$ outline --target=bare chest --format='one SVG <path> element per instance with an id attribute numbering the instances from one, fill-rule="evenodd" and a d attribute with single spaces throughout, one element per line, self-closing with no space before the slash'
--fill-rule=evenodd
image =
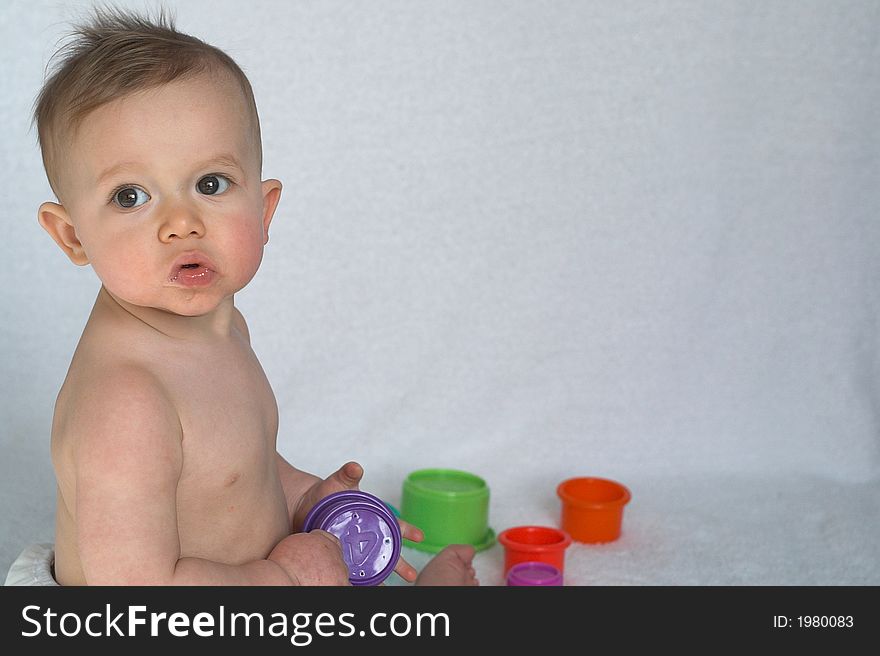
<path id="1" fill-rule="evenodd" d="M 182 552 L 228 562 L 264 556 L 287 529 L 287 509 L 277 472 L 276 447 L 278 415 L 275 397 L 256 357 L 248 347 L 226 349 L 204 354 L 179 371 L 169 389 L 176 396 L 183 437 L 183 465 L 177 493 L 179 532 Z"/>
<path id="2" fill-rule="evenodd" d="M 180 484 L 184 492 L 188 483 L 198 484 L 200 489 L 215 488 L 220 491 L 230 487 L 245 477 L 264 475 L 268 467 L 274 467 L 275 442 L 277 433 L 278 413 L 274 394 L 258 361 L 249 347 L 231 347 L 193 354 L 184 367 L 177 367 L 167 383 L 178 409 L 183 437 L 184 465 Z"/>

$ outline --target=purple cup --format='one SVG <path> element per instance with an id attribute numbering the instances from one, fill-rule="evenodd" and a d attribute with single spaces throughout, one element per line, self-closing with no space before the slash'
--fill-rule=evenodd
<path id="1" fill-rule="evenodd" d="M 559 586 L 563 585 L 563 577 L 561 572 L 554 566 L 547 563 L 535 561 L 527 561 L 515 565 L 509 570 L 507 581 L 507 586 Z"/>
<path id="2" fill-rule="evenodd" d="M 341 543 L 344 559 L 349 568 L 349 579 L 352 585 L 361 586 L 378 585 L 388 577 L 394 569 L 400 554 L 402 538 L 398 522 L 389 508 L 377 497 L 363 491 L 342 491 L 327 496 L 316 504 L 306 516 L 303 526 L 303 532 L 320 529 L 335 535 Z"/>

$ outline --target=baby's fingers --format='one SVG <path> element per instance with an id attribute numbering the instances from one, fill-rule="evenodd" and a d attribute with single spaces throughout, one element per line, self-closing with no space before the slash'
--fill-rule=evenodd
<path id="1" fill-rule="evenodd" d="M 398 518 L 398 522 L 400 526 L 402 537 L 410 540 L 414 542 L 420 542 L 424 540 L 424 534 L 422 530 L 403 520 Z"/>
<path id="2" fill-rule="evenodd" d="M 415 581 L 419 572 L 401 556 L 395 567 L 394 571 L 406 581 L 411 583 Z M 402 537 L 415 542 L 421 542 L 424 538 L 424 533 L 418 528 L 402 519 L 398 518 L 398 522 L 400 527 Z"/>
<path id="3" fill-rule="evenodd" d="M 417 570 L 402 557 L 400 557 L 395 567 L 394 571 L 406 581 L 411 583 L 414 582 L 418 574 Z"/>

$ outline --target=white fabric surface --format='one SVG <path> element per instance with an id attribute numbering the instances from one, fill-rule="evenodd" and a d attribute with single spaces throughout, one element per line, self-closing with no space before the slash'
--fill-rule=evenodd
<path id="1" fill-rule="evenodd" d="M 280 177 L 286 186 L 259 274 L 237 299 L 281 409 L 279 449 L 294 465 L 324 475 L 353 458 L 367 469 L 363 488 L 398 504 L 403 478 L 415 468 L 447 467 L 472 471 L 490 483 L 492 528 L 559 522 L 555 485 L 571 476 L 592 475 L 617 479 L 633 490 L 620 541 L 600 547 L 572 545 L 565 560 L 567 584 L 880 584 L 880 362 L 878 358 L 880 207 L 878 2 L 763 2 L 264 2 L 173 1 L 180 28 L 226 49 L 250 75 L 262 117 L 265 177 Z M 51 197 L 27 121 L 48 57 L 79 3 L 6 1 L 0 8 L 0 127 L 4 184 L 0 404 L 0 568 L 3 572 L 26 544 L 53 541 L 54 486 L 48 447 L 52 404 L 97 289 L 92 271 L 73 267 L 35 223 L 37 205 Z M 477 572 L 485 584 L 501 584 L 501 547 L 478 555 Z"/>
<path id="2" fill-rule="evenodd" d="M 35 543 L 24 548 L 9 569 L 5 578 L 4 586 L 59 586 L 53 577 L 54 555 L 54 544 L 48 543 Z"/>

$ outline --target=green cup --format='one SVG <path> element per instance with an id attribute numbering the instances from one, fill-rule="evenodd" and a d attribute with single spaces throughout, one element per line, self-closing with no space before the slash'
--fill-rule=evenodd
<path id="1" fill-rule="evenodd" d="M 401 514 L 404 520 L 421 529 L 426 536 L 423 542 L 404 541 L 405 546 L 434 553 L 451 544 L 470 544 L 480 551 L 494 545 L 496 535 L 488 525 L 489 487 L 483 479 L 468 472 L 446 469 L 425 469 L 411 472 L 404 482 L 403 488 Z"/>

